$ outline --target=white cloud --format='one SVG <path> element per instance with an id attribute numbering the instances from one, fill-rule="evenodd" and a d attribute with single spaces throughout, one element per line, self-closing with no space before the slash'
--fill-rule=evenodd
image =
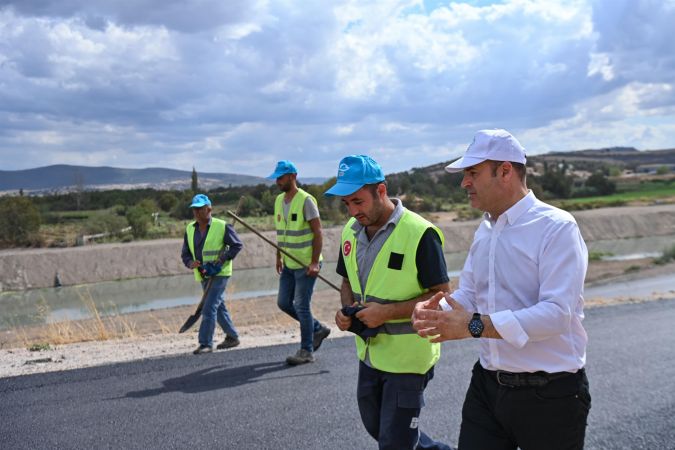
<path id="1" fill-rule="evenodd" d="M 0 2 L 0 14 L 0 155 L 2 168 L 15 169 L 75 160 L 133 167 L 158 166 L 203 170 L 217 167 L 235 172 L 266 176 L 277 159 L 294 159 L 311 176 L 332 176 L 338 160 L 347 153 L 372 153 L 389 172 L 451 159 L 463 151 L 477 128 L 505 127 L 540 151 L 611 145 L 635 145 L 640 148 L 673 146 L 675 43 L 670 34 L 675 18 L 674 2 L 611 0 L 467 2 L 441 3 L 428 12 L 421 1 L 342 0 L 328 5 L 323 2 L 128 0 L 116 2 L 72 0 L 65 2 Z"/>
<path id="2" fill-rule="evenodd" d="M 615 78 L 614 71 L 610 61 L 609 55 L 605 53 L 590 53 L 590 61 L 588 65 L 588 76 L 600 75 L 604 81 L 610 81 Z"/>

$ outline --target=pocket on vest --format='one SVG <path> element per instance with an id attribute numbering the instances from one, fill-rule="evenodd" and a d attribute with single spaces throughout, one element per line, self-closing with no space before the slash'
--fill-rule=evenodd
<path id="1" fill-rule="evenodd" d="M 402 268 L 403 261 L 404 257 L 404 254 L 403 254 L 392 252 L 389 259 L 388 266 L 389 269 L 397 270 L 401 270 Z"/>

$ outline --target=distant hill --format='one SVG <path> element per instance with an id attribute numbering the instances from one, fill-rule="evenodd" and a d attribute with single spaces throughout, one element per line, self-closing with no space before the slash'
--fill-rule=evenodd
<path id="1" fill-rule="evenodd" d="M 53 165 L 37 168 L 12 171 L 0 171 L 0 191 L 8 191 L 22 189 L 27 192 L 40 192 L 69 191 L 80 188 L 87 189 L 121 189 L 144 188 L 167 189 L 185 189 L 190 187 L 192 172 L 162 168 L 129 169 L 109 167 L 95 167 L 64 165 Z M 198 178 L 200 187 L 208 189 L 220 186 L 256 185 L 261 183 L 268 184 L 272 182 L 261 177 L 227 173 L 206 173 L 198 172 Z"/>
<path id="2" fill-rule="evenodd" d="M 636 170 L 642 167 L 660 165 L 675 165 L 675 149 L 653 150 L 646 150 L 642 151 L 631 147 L 611 147 L 613 148 L 592 149 L 573 151 L 564 151 L 528 156 L 528 164 L 565 162 L 572 165 L 577 169 L 593 171 L 605 165 L 613 165 L 632 170 Z M 405 174 L 419 174 L 427 176 L 435 182 L 445 173 L 444 167 L 457 158 L 423 167 L 415 167 L 407 171 L 387 175 L 387 180 L 396 180 Z"/>
<path id="3" fill-rule="evenodd" d="M 636 170 L 639 166 L 660 164 L 665 165 L 675 164 L 675 149 L 651 150 L 641 151 L 631 147 L 614 147 L 610 148 L 562 152 L 553 152 L 541 155 L 535 155 L 527 158 L 535 162 L 560 162 L 564 161 L 580 168 L 593 168 L 600 164 L 610 164 L 620 166 L 627 169 Z"/>
<path id="4" fill-rule="evenodd" d="M 651 150 L 638 150 L 632 147 L 611 147 L 613 148 L 592 149 L 569 151 L 560 151 L 528 156 L 528 163 L 550 163 L 565 162 L 573 165 L 580 169 L 594 169 L 604 165 L 614 165 L 633 170 L 640 166 L 651 165 L 670 165 L 675 164 L 675 149 Z M 414 168 L 413 171 L 426 171 L 434 177 L 443 172 L 445 166 L 454 160 L 436 164 L 421 168 Z"/>

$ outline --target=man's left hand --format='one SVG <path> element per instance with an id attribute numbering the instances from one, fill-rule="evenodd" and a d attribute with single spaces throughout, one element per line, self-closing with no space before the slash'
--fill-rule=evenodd
<path id="1" fill-rule="evenodd" d="M 452 307 L 452 311 L 444 311 L 439 309 L 439 302 L 445 295 L 442 291 L 434 295 L 431 299 L 417 304 L 412 316 L 412 320 L 413 328 L 417 331 L 419 336 L 426 338 L 431 337 L 431 342 L 440 342 L 448 340 L 455 340 L 470 337 L 468 330 L 468 324 L 473 314 L 468 312 L 457 302 L 449 296 L 445 297 L 448 304 Z"/>
<path id="2" fill-rule="evenodd" d="M 307 275 L 311 277 L 317 277 L 320 271 L 320 267 L 319 263 L 310 263 L 306 271 L 306 275 Z"/>
<path id="3" fill-rule="evenodd" d="M 361 304 L 364 308 L 360 311 L 356 313 L 356 317 L 368 327 L 371 328 L 375 328 L 385 323 L 389 319 L 387 316 L 387 306 L 382 304 L 365 302 Z"/>

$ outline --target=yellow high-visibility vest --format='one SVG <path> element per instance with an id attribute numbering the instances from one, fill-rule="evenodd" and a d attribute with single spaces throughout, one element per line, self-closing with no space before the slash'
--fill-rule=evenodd
<path id="1" fill-rule="evenodd" d="M 436 231 L 443 242 L 444 238 L 442 232 L 435 226 L 420 216 L 404 208 L 403 215 L 382 247 L 376 257 L 365 286 L 361 286 L 358 275 L 357 250 L 357 241 L 354 228 L 355 221 L 353 217 L 342 230 L 341 249 L 353 295 L 357 302 L 374 302 L 385 304 L 410 300 L 419 296 L 428 291 L 419 284 L 416 257 L 418 245 L 426 230 L 430 228 Z M 366 340 L 356 335 L 357 354 L 360 360 L 364 361 L 367 351 L 371 365 L 376 369 L 392 373 L 408 373 L 425 374 L 440 358 L 440 344 L 431 342 L 427 339 L 419 337 L 413 328 L 410 318 L 386 321 L 381 327 L 377 335 Z"/>
<path id="2" fill-rule="evenodd" d="M 226 246 L 223 241 L 226 229 L 226 222 L 220 219 L 212 218 L 211 223 L 208 229 L 207 234 L 202 251 L 202 264 L 212 261 L 216 261 L 223 250 Z M 187 225 L 186 230 L 189 249 L 192 255 L 193 260 L 195 259 L 194 242 L 195 226 L 196 220 Z M 216 276 L 232 276 L 232 260 L 227 260 L 223 265 L 221 270 Z M 196 281 L 202 281 L 202 278 L 197 268 L 193 270 Z"/>
<path id="3" fill-rule="evenodd" d="M 289 206 L 288 217 L 284 217 L 283 207 L 284 193 L 278 195 L 275 202 L 275 215 L 274 219 L 277 233 L 277 240 L 279 247 L 291 254 L 302 262 L 307 266 L 311 263 L 312 253 L 312 243 L 314 236 L 308 221 L 304 218 L 304 207 L 305 201 L 308 197 L 316 204 L 316 199 L 304 190 L 298 189 Z M 302 267 L 301 265 L 281 253 L 282 259 L 284 266 L 290 269 L 298 269 Z M 323 259 L 320 254 L 319 261 Z"/>

